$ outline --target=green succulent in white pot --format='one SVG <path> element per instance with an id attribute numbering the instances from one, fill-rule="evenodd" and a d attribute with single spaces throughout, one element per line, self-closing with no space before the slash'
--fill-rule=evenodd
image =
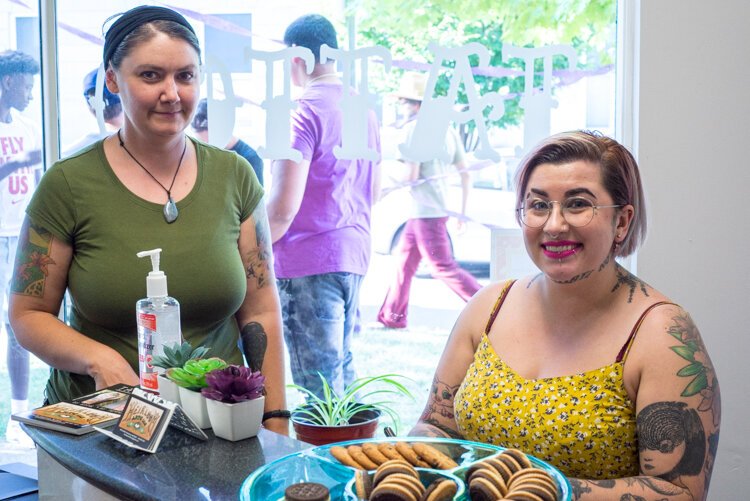
<path id="1" fill-rule="evenodd" d="M 190 360 L 194 360 L 204 358 L 207 354 L 210 348 L 201 346 L 194 349 L 188 341 L 164 346 L 163 353 L 153 356 L 152 365 L 163 369 L 158 376 L 158 389 L 161 397 L 176 403 L 181 403 L 177 384 L 166 376 L 166 370 L 173 368 L 181 368 Z"/>

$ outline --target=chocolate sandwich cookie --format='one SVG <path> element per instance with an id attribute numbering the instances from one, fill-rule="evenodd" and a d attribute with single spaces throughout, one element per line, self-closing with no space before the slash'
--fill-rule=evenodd
<path id="1" fill-rule="evenodd" d="M 517 449 L 510 448 L 505 450 L 504 450 L 502 454 L 506 454 L 514 458 L 522 468 L 531 468 L 533 467 L 531 462 L 525 453 Z"/>
<path id="2" fill-rule="evenodd" d="M 370 495 L 372 491 L 372 478 L 369 473 L 363 470 L 357 470 L 355 473 L 355 481 L 354 486 L 357 497 L 365 500 L 369 499 Z"/>
<path id="3" fill-rule="evenodd" d="M 393 483 L 389 485 L 386 481 L 383 485 L 379 485 L 374 488 L 369 500 L 372 501 L 418 501 L 418 498 L 406 487 L 402 485 Z"/>
<path id="4" fill-rule="evenodd" d="M 411 464 L 401 459 L 387 461 L 378 467 L 373 478 L 373 486 L 377 486 L 381 480 L 390 475 L 399 473 L 408 475 L 418 479 L 419 475 Z"/>
<path id="5" fill-rule="evenodd" d="M 313 482 L 300 482 L 286 487 L 284 501 L 330 501 L 329 489 L 325 486 L 321 484 Z"/>
<path id="6" fill-rule="evenodd" d="M 458 488 L 455 482 L 444 478 L 442 479 L 437 479 L 430 484 L 424 492 L 420 501 L 450 501 L 456 495 Z"/>
<path id="7" fill-rule="evenodd" d="M 553 489 L 546 485 L 541 485 L 527 482 L 516 486 L 517 489 L 527 493 L 533 494 L 539 497 L 543 501 L 557 501 L 557 496 L 556 489 Z"/>
<path id="8" fill-rule="evenodd" d="M 413 449 L 419 456 L 422 459 L 428 463 L 432 467 L 445 470 L 457 467 L 458 465 L 452 458 L 430 445 L 422 442 L 415 442 L 411 444 Z"/>
<path id="9" fill-rule="evenodd" d="M 470 499 L 473 501 L 496 501 L 502 499 L 503 495 L 491 481 L 483 477 L 479 477 L 473 479 L 469 484 L 469 489 Z"/>
<path id="10" fill-rule="evenodd" d="M 388 476 L 377 485 L 380 486 L 387 483 L 389 485 L 396 484 L 406 487 L 419 500 L 426 489 L 419 479 L 409 475 L 401 473 L 395 473 Z"/>
<path id="11" fill-rule="evenodd" d="M 487 464 L 496 470 L 500 474 L 507 485 L 510 479 L 513 474 L 513 472 L 508 465 L 495 456 L 484 459 L 481 463 Z"/>
<path id="12" fill-rule="evenodd" d="M 523 468 L 513 456 L 503 453 L 499 454 L 501 455 L 495 456 L 498 460 L 503 462 L 507 466 L 511 473 L 515 473 Z"/>
<path id="13" fill-rule="evenodd" d="M 503 479 L 498 472 L 493 469 L 489 468 L 481 468 L 474 471 L 472 475 L 469 479 L 469 485 L 474 480 L 478 478 L 484 478 L 488 480 L 495 486 L 502 496 L 505 496 L 508 492 L 508 487 Z"/>

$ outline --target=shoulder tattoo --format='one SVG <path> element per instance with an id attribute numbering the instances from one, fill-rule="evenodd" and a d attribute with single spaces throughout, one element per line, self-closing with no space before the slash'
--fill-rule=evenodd
<path id="1" fill-rule="evenodd" d="M 255 224 L 256 245 L 251 251 L 247 258 L 246 275 L 247 279 L 255 279 L 258 290 L 268 285 L 273 278 L 272 263 L 271 264 L 272 257 L 270 233 L 264 201 L 261 200 L 253 213 Z"/>
<path id="2" fill-rule="evenodd" d="M 19 245 L 17 253 L 17 267 L 11 282 L 11 291 L 17 294 L 35 297 L 43 297 L 48 271 L 48 266 L 56 264 L 51 255 L 51 244 L 54 237 L 49 231 L 30 222 L 27 233 L 27 238 L 19 241 Z"/>

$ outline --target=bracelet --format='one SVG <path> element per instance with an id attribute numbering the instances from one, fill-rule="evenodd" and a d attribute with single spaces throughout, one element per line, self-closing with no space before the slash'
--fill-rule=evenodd
<path id="1" fill-rule="evenodd" d="M 262 417 L 262 423 L 269 419 L 274 418 L 284 418 L 288 419 L 291 418 L 291 412 L 288 410 L 284 410 L 279 409 L 270 411 L 264 413 Z"/>

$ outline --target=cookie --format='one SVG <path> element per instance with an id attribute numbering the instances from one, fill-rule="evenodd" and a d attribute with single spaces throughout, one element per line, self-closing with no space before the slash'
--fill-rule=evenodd
<path id="1" fill-rule="evenodd" d="M 430 467 L 429 464 L 421 460 L 410 444 L 406 442 L 397 442 L 395 447 L 399 454 L 403 457 L 410 463 L 415 466 L 424 467 Z"/>
<path id="2" fill-rule="evenodd" d="M 373 487 L 372 484 L 372 478 L 369 473 L 363 470 L 357 470 L 355 473 L 355 481 L 354 485 L 356 494 L 359 499 L 368 499 L 371 493 Z"/>
<path id="3" fill-rule="evenodd" d="M 510 448 L 505 450 L 504 450 L 502 454 L 507 454 L 514 458 L 522 468 L 532 468 L 532 464 L 531 462 L 525 453 L 517 449 Z"/>
<path id="4" fill-rule="evenodd" d="M 454 460 L 431 445 L 421 442 L 415 442 L 411 444 L 413 449 L 419 456 L 419 457 L 428 463 L 432 467 L 445 470 L 457 467 L 458 465 Z"/>
<path id="5" fill-rule="evenodd" d="M 406 487 L 402 485 L 394 483 L 390 484 L 386 482 L 381 485 L 379 485 L 374 488 L 369 499 L 371 501 L 418 501 L 418 498 Z"/>
<path id="6" fill-rule="evenodd" d="M 472 481 L 477 478 L 484 478 L 490 481 L 497 489 L 501 494 L 503 496 L 507 494 L 509 490 L 505 483 L 505 482 L 498 472 L 491 468 L 481 468 L 474 471 L 472 475 L 469 480 L 470 485 Z"/>
<path id="7" fill-rule="evenodd" d="M 366 442 L 362 444 L 362 451 L 367 455 L 370 460 L 378 465 L 385 463 L 389 458 L 383 454 L 375 443 L 370 442 Z"/>
<path id="8" fill-rule="evenodd" d="M 329 489 L 325 486 L 321 484 L 312 482 L 300 482 L 286 487 L 284 501 L 330 501 Z"/>
<path id="9" fill-rule="evenodd" d="M 396 473 L 389 475 L 378 485 L 386 484 L 397 484 L 402 485 L 405 487 L 419 499 L 421 497 L 425 490 L 424 486 L 419 479 L 407 474 L 401 473 Z"/>
<path id="10" fill-rule="evenodd" d="M 470 499 L 473 501 L 497 501 L 503 497 L 501 492 L 495 487 L 491 481 L 483 477 L 479 477 L 472 480 L 469 484 Z"/>
<path id="11" fill-rule="evenodd" d="M 515 473 L 521 470 L 522 468 L 518 461 L 512 456 L 504 453 L 500 453 L 502 454 L 495 456 L 499 461 L 503 461 L 511 472 L 511 473 Z"/>
<path id="12" fill-rule="evenodd" d="M 528 481 L 515 486 L 519 489 L 529 493 L 534 494 L 539 497 L 543 501 L 557 501 L 557 496 L 556 489 L 551 488 L 547 485 L 543 485 L 532 483 L 536 481 Z"/>
<path id="13" fill-rule="evenodd" d="M 422 501 L 449 501 L 453 499 L 457 492 L 458 488 L 454 481 L 442 478 L 444 479 L 438 479 L 432 482 L 427 488 L 421 498 Z"/>
<path id="14" fill-rule="evenodd" d="M 406 460 L 397 450 L 395 446 L 391 443 L 385 442 L 378 444 L 378 450 L 386 457 L 391 460 L 396 460 L 398 459 L 406 461 Z"/>
<path id="15" fill-rule="evenodd" d="M 489 469 L 493 471 L 496 471 L 494 467 L 485 461 L 480 461 L 472 464 L 466 471 L 464 477 L 467 483 L 468 483 L 472 476 L 473 476 L 474 472 L 480 469 Z"/>
<path id="16" fill-rule="evenodd" d="M 332 446 L 329 450 L 332 456 L 345 466 L 347 466 L 359 469 L 364 469 L 364 467 L 351 457 L 348 451 L 344 447 L 338 446 Z"/>
<path id="17" fill-rule="evenodd" d="M 347 451 L 352 458 L 363 467 L 367 470 L 373 470 L 377 468 L 378 464 L 374 463 L 363 451 L 362 447 L 357 445 L 352 445 L 347 447 Z"/>
<path id="18" fill-rule="evenodd" d="M 534 494 L 523 490 L 519 491 L 515 491 L 508 493 L 504 499 L 510 501 L 542 501 L 542 499 Z"/>
<path id="19" fill-rule="evenodd" d="M 503 478 L 506 484 L 507 485 L 513 473 L 508 465 L 507 465 L 497 457 L 489 457 L 481 462 L 489 465 L 495 469 Z"/>
<path id="20" fill-rule="evenodd" d="M 373 480 L 373 486 L 377 486 L 381 480 L 390 475 L 400 473 L 406 474 L 415 478 L 419 478 L 419 475 L 416 471 L 413 466 L 404 460 L 396 459 L 398 460 L 390 460 L 379 466 L 376 471 Z"/>
<path id="21" fill-rule="evenodd" d="M 527 468 L 514 473 L 508 481 L 508 486 L 511 487 L 516 484 L 532 478 L 537 479 L 541 482 L 546 483 L 551 486 L 555 487 L 556 485 L 555 481 L 549 474 L 542 470 L 534 468 Z"/>

